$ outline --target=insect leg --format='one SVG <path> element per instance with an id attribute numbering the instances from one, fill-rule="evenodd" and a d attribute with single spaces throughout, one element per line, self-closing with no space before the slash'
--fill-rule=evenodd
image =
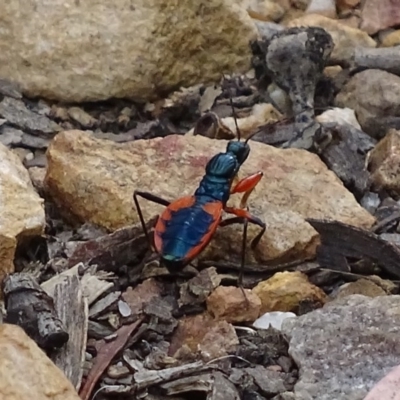
<path id="1" fill-rule="evenodd" d="M 154 250 L 151 239 L 146 226 L 141 208 L 138 201 L 138 197 L 141 197 L 147 200 L 167 207 L 170 203 L 170 202 L 160 197 L 147 192 L 135 191 L 134 190 L 133 197 L 135 204 L 139 217 L 142 227 L 144 233 L 149 244 L 149 247 Z"/>
<path id="2" fill-rule="evenodd" d="M 259 171 L 259 172 L 242 179 L 238 182 L 236 184 L 231 190 L 230 194 L 237 193 L 243 193 L 244 191 L 244 194 L 241 200 L 240 207 L 241 208 L 246 208 L 246 206 L 248 198 L 254 189 L 261 179 L 263 175 L 263 172 Z"/>
<path id="3" fill-rule="evenodd" d="M 247 233 L 248 222 L 258 225 L 262 228 L 258 235 L 253 239 L 251 246 L 253 248 L 257 245 L 260 240 L 266 229 L 266 224 L 258 218 L 254 216 L 244 209 L 238 209 L 230 207 L 226 207 L 225 211 L 233 214 L 237 216 L 221 221 L 220 226 L 222 227 L 237 223 L 242 223 L 243 225 L 242 245 L 241 260 L 241 264 L 239 272 L 238 280 L 238 284 L 242 291 L 248 304 L 248 300 L 243 288 L 243 277 L 246 253 Z"/>
<path id="4" fill-rule="evenodd" d="M 255 216 L 251 214 L 248 210 L 240 208 L 229 207 L 225 207 L 225 212 L 230 213 L 236 215 L 236 217 L 230 218 L 224 221 L 222 221 L 220 225 L 222 226 L 231 225 L 229 224 L 244 222 L 245 219 L 250 223 L 254 224 L 260 227 L 261 231 L 257 235 L 252 241 L 251 246 L 252 250 L 256 247 L 264 233 L 266 229 L 266 224 L 262 220 Z"/>

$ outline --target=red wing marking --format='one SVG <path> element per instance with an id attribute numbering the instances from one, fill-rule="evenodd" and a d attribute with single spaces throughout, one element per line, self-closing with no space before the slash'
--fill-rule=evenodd
<path id="1" fill-rule="evenodd" d="M 222 212 L 223 208 L 222 203 L 217 201 L 207 203 L 203 206 L 203 210 L 209 214 L 213 216 L 214 220 L 210 226 L 208 231 L 203 237 L 201 241 L 198 245 L 194 247 L 186 254 L 185 259 L 188 260 L 192 260 L 205 248 L 212 238 L 221 220 Z"/>
<path id="2" fill-rule="evenodd" d="M 170 205 L 164 209 L 163 213 L 159 217 L 154 230 L 154 245 L 158 253 L 161 253 L 162 249 L 162 242 L 161 235 L 165 230 L 165 225 L 164 221 L 167 221 L 171 219 L 171 211 L 178 211 L 179 209 L 191 207 L 195 202 L 195 196 L 186 196 L 173 201 Z"/>

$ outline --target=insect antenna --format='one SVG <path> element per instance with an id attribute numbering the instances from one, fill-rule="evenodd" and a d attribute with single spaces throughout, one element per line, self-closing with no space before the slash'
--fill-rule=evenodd
<path id="1" fill-rule="evenodd" d="M 230 105 L 232 110 L 232 114 L 234 119 L 237 135 L 238 141 L 242 140 L 241 139 L 241 134 L 237 121 L 237 116 L 235 111 L 231 94 L 229 92 L 229 97 Z M 225 77 L 222 73 L 223 81 L 225 80 Z"/>
<path id="2" fill-rule="evenodd" d="M 257 130 L 251 134 L 246 138 L 245 143 L 248 143 L 249 140 L 258 133 L 260 132 Z"/>

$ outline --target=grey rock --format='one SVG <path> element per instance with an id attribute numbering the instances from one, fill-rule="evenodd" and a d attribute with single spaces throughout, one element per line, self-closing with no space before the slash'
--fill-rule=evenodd
<path id="1" fill-rule="evenodd" d="M 0 116 L 6 119 L 11 124 L 25 130 L 37 132 L 42 132 L 48 134 L 55 133 L 61 130 L 61 127 L 46 117 L 47 116 L 40 115 L 28 109 L 23 101 L 9 97 L 5 97 L 0 103 Z"/>
<path id="2" fill-rule="evenodd" d="M 296 400 L 362 400 L 371 388 L 395 366 L 399 364 L 400 358 L 400 296 L 396 295 L 371 298 L 359 295 L 352 295 L 336 301 L 329 303 L 322 308 L 295 319 L 287 319 L 283 325 L 283 333 L 289 338 L 289 353 L 299 367 L 300 377 L 294 388 Z"/>
<path id="3" fill-rule="evenodd" d="M 285 381 L 288 374 L 281 372 L 268 370 L 264 367 L 259 365 L 254 368 L 245 368 L 246 373 L 250 375 L 254 380 L 256 384 L 260 389 L 262 394 L 268 397 L 270 397 L 286 391 L 291 388 L 287 387 L 287 383 Z"/>
<path id="4" fill-rule="evenodd" d="M 22 137 L 24 133 L 23 131 L 7 126 L 4 126 L 1 131 L 0 138 L 0 142 L 4 145 L 9 147 L 12 145 L 16 145 L 21 144 L 22 140 Z"/>

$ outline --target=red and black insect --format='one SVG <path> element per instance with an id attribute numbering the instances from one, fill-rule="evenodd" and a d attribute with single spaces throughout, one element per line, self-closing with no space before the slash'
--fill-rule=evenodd
<path id="1" fill-rule="evenodd" d="M 205 174 L 194 194 L 180 198 L 171 202 L 147 192 L 135 191 L 133 197 L 144 232 L 151 245 L 151 241 L 138 200 L 138 196 L 166 207 L 162 214 L 158 218 L 154 231 L 154 247 L 160 258 L 160 262 L 171 272 L 181 270 L 203 251 L 212 238 L 218 226 L 225 226 L 236 223 L 244 223 L 240 281 L 245 260 L 245 252 L 248 222 L 260 226 L 261 230 L 253 240 L 251 245 L 252 249 L 257 245 L 266 229 L 265 223 L 248 211 L 246 204 L 248 197 L 263 176 L 263 172 L 258 172 L 245 178 L 234 184 L 238 171 L 249 155 L 250 149 L 248 142 L 250 137 L 245 142 L 240 141 L 240 132 L 234 115 L 237 130 L 238 140 L 228 142 L 226 151 L 218 154 L 211 158 L 205 169 Z M 241 203 L 241 208 L 228 207 L 227 203 L 232 193 L 244 193 Z M 236 216 L 222 220 L 223 211 Z"/>

